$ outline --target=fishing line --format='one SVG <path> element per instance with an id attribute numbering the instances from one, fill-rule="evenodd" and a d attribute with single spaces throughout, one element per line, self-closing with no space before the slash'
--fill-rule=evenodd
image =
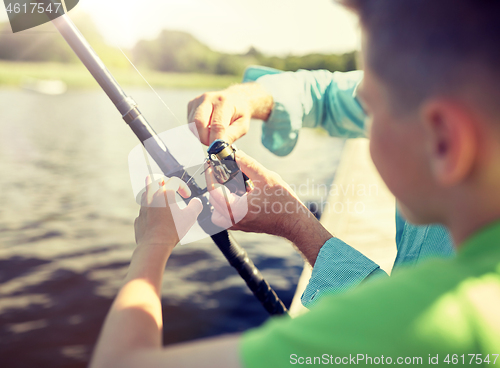
<path id="1" fill-rule="evenodd" d="M 208 160 L 209 159 L 205 159 L 203 162 L 193 175 L 191 175 L 191 177 L 186 184 L 189 184 L 190 181 L 194 179 L 195 175 L 204 167 L 204 165 Z M 206 171 L 205 169 L 204 173 Z"/>
<path id="2" fill-rule="evenodd" d="M 118 48 L 130 64 L 136 71 L 150 88 L 171 114 L 179 124 L 179 127 L 183 125 L 171 109 L 147 80 L 144 76 L 126 54 L 119 46 Z M 189 168 L 191 164 L 196 155 L 196 153 L 194 153 L 191 157 L 187 166 Z M 180 179 L 182 180 L 186 172 L 185 171 Z M 195 176 L 193 175 L 189 181 L 187 183 Z M 204 161 L 202 165 L 206 162 Z M 196 173 L 200 170 L 198 169 Z"/>
<path id="3" fill-rule="evenodd" d="M 156 91 L 134 64 L 127 56 L 123 50 L 119 47 L 118 48 L 131 65 L 137 72 L 151 89 L 159 99 L 169 111 L 179 124 L 180 125 L 182 125 L 181 121 L 180 121 L 170 108 L 166 103 Z"/>

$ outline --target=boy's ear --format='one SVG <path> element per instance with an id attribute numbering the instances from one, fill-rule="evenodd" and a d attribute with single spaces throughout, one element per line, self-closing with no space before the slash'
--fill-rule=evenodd
<path id="1" fill-rule="evenodd" d="M 427 153 L 429 160 L 432 173 L 437 182 L 444 187 L 450 187 L 458 184 L 467 178 L 473 168 L 477 153 L 478 145 L 476 129 L 473 116 L 462 104 L 442 99 L 444 100 L 436 100 L 426 103 L 422 110 L 422 116 L 426 131 L 427 139 Z"/>

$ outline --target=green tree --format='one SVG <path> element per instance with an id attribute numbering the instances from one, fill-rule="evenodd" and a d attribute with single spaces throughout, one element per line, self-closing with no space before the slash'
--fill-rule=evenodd
<path id="1" fill-rule="evenodd" d="M 188 33 L 177 31 L 163 30 L 155 40 L 142 40 L 137 43 L 133 50 L 134 59 L 138 64 L 142 64 L 159 71 L 216 73 L 217 69 L 217 64 L 220 58 L 220 54 L 215 52 Z"/>

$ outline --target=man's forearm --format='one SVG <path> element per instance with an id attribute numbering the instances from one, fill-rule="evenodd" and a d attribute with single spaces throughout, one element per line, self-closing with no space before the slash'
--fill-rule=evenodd
<path id="1" fill-rule="evenodd" d="M 322 247 L 327 241 L 333 237 L 313 215 L 304 207 L 304 212 L 292 215 L 287 215 L 283 217 L 282 226 L 282 236 L 292 242 L 298 249 L 311 266 L 314 266 L 319 253 Z"/>
<path id="2" fill-rule="evenodd" d="M 239 84 L 229 87 L 226 91 L 238 96 L 248 102 L 250 109 L 252 118 L 263 120 L 267 120 L 272 111 L 274 103 L 272 95 L 267 92 L 263 86 L 255 82 L 247 83 Z"/>

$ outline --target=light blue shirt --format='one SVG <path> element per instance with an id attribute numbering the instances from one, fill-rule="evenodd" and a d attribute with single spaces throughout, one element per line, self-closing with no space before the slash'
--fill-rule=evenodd
<path id="1" fill-rule="evenodd" d="M 322 127 L 332 136 L 344 138 L 367 137 L 366 116 L 356 97 L 356 89 L 363 76 L 362 70 L 345 73 L 337 72 L 333 73 L 324 70 L 312 71 L 282 72 L 275 69 L 260 67 L 249 67 L 245 73 L 244 82 L 257 81 L 273 96 L 274 106 L 270 116 L 262 128 L 262 144 L 276 155 L 284 156 L 290 153 L 296 145 L 301 127 Z M 331 238 L 322 247 L 319 253 L 308 285 L 301 299 L 304 306 L 309 307 L 317 302 L 322 295 L 342 292 L 359 284 L 366 278 L 387 277 L 386 273 L 374 262 L 338 238 Z M 415 226 L 405 221 L 396 210 L 396 236 L 397 254 L 393 269 L 393 273 L 402 266 L 411 266 L 427 258 L 436 257 L 450 257 L 454 255 L 453 243 L 448 232 L 444 227 L 436 225 L 428 226 Z"/>

